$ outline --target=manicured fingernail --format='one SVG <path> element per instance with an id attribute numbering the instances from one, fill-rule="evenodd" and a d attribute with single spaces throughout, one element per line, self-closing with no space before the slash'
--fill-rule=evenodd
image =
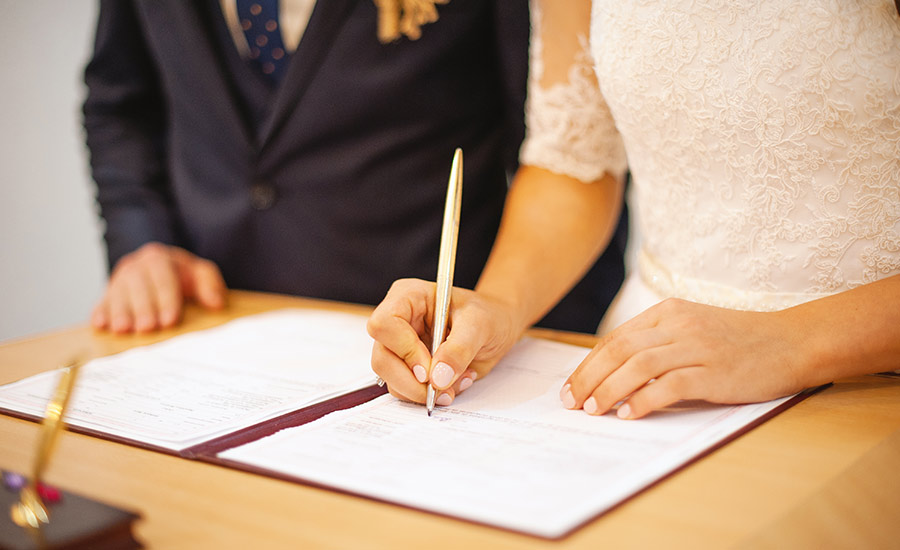
<path id="1" fill-rule="evenodd" d="M 565 398 L 566 393 L 570 391 L 571 384 L 567 383 L 561 389 L 559 395 L 560 400 L 564 400 Z"/>
<path id="2" fill-rule="evenodd" d="M 415 378 L 421 383 L 425 383 L 427 380 L 427 373 L 425 369 L 422 365 L 417 364 L 412 368 Z"/>
<path id="3" fill-rule="evenodd" d="M 442 406 L 449 406 L 452 402 L 452 397 L 446 393 L 442 393 L 436 400 L 436 404 Z"/>
<path id="4" fill-rule="evenodd" d="M 629 405 L 625 403 L 618 408 L 617 412 L 617 416 L 621 419 L 628 419 L 631 415 L 631 409 Z"/>
<path id="5" fill-rule="evenodd" d="M 467 378 L 463 378 L 460 382 L 460 391 L 463 391 L 467 389 L 473 385 L 473 381 L 472 378 L 466 377 Z"/>
<path id="6" fill-rule="evenodd" d="M 571 391 L 567 389 L 565 393 L 562 397 L 562 402 L 564 406 L 568 409 L 573 409 L 575 406 L 575 399 Z"/>
<path id="7" fill-rule="evenodd" d="M 433 370 L 431 375 L 431 379 L 434 385 L 438 386 L 440 388 L 445 388 L 449 386 L 453 380 L 454 372 L 452 368 L 448 364 L 441 362 L 436 365 Z"/>
<path id="8" fill-rule="evenodd" d="M 474 382 L 478 377 L 478 373 L 474 371 L 471 371 L 470 376 L 472 381 Z"/>
<path id="9" fill-rule="evenodd" d="M 584 411 L 589 414 L 593 415 L 597 413 L 598 407 L 597 403 L 593 395 L 584 402 L 583 407 Z"/>

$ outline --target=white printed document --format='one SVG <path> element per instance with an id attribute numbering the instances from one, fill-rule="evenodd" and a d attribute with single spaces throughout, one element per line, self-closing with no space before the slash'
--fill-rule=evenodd
<path id="1" fill-rule="evenodd" d="M 686 403 L 638 420 L 620 420 L 611 413 L 598 418 L 562 406 L 558 394 L 563 382 L 590 350 L 545 340 L 525 339 L 485 378 L 457 397 L 451 407 L 438 407 L 429 419 L 423 406 L 405 403 L 386 395 L 348 410 L 334 412 L 320 419 L 220 453 L 219 458 L 365 496 L 553 539 L 565 534 L 692 460 L 770 413 L 790 398 L 745 406 L 718 406 L 702 403 Z"/>
<path id="2" fill-rule="evenodd" d="M 352 314 L 302 309 L 287 309 L 240 318 L 215 328 L 180 335 L 168 340 L 90 361 L 82 367 L 64 420 L 67 424 L 178 452 L 194 445 L 375 383 L 370 364 L 372 341 L 365 330 L 366 317 Z M 59 377 L 59 371 L 49 371 L 0 387 L 0 408 L 42 417 Z"/>

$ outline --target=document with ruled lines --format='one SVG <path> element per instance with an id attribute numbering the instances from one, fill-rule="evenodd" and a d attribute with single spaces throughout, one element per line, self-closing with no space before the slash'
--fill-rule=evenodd
<path id="1" fill-rule="evenodd" d="M 240 318 L 215 328 L 180 335 L 165 341 L 90 361 L 81 368 L 65 420 L 68 425 L 176 452 L 318 402 L 374 384 L 375 378 L 370 366 L 372 341 L 365 331 L 365 316 L 309 309 L 286 309 Z M 59 376 L 59 371 L 49 371 L 0 387 L 0 408 L 41 418 Z"/>
<path id="2" fill-rule="evenodd" d="M 789 398 L 744 406 L 717 406 L 701 403 L 684 403 L 640 420 L 624 421 L 610 414 L 598 418 L 563 407 L 558 396 L 563 381 L 587 354 L 588 349 L 543 340 L 525 339 L 488 375 L 459 396 L 450 407 L 438 407 L 429 419 L 422 405 L 409 404 L 385 395 L 348 410 L 334 412 L 320 419 L 220 453 L 218 457 L 230 463 L 381 500 L 548 538 L 558 538 L 726 441 L 786 404 Z"/>

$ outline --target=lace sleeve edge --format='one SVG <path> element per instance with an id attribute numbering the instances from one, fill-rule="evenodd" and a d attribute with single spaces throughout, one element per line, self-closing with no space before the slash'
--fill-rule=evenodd
<path id="1" fill-rule="evenodd" d="M 595 161 L 582 161 L 572 154 L 540 143 L 536 139 L 526 138 L 522 145 L 519 156 L 520 164 L 538 167 L 560 175 L 571 177 L 587 184 L 597 181 L 607 173 L 620 180 L 624 177 L 627 167 L 627 161 L 625 155 L 624 148 L 618 147 L 616 151 L 611 151 L 609 157 L 605 163 L 599 163 Z"/>

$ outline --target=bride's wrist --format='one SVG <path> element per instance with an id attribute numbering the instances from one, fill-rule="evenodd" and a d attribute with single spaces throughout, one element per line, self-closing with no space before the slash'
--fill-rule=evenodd
<path id="1" fill-rule="evenodd" d="M 797 307 L 774 313 L 781 321 L 780 332 L 787 336 L 789 344 L 786 358 L 795 374 L 797 386 L 804 389 L 829 383 L 840 377 L 836 372 L 834 348 L 837 341 L 830 323 L 823 323 L 810 311 L 802 307 Z"/>
<path id="2" fill-rule="evenodd" d="M 475 290 L 481 297 L 489 302 L 499 311 L 501 311 L 511 335 L 511 340 L 518 340 L 530 327 L 535 321 L 532 321 L 528 311 L 527 305 L 508 289 L 493 289 L 489 287 L 478 285 Z"/>

